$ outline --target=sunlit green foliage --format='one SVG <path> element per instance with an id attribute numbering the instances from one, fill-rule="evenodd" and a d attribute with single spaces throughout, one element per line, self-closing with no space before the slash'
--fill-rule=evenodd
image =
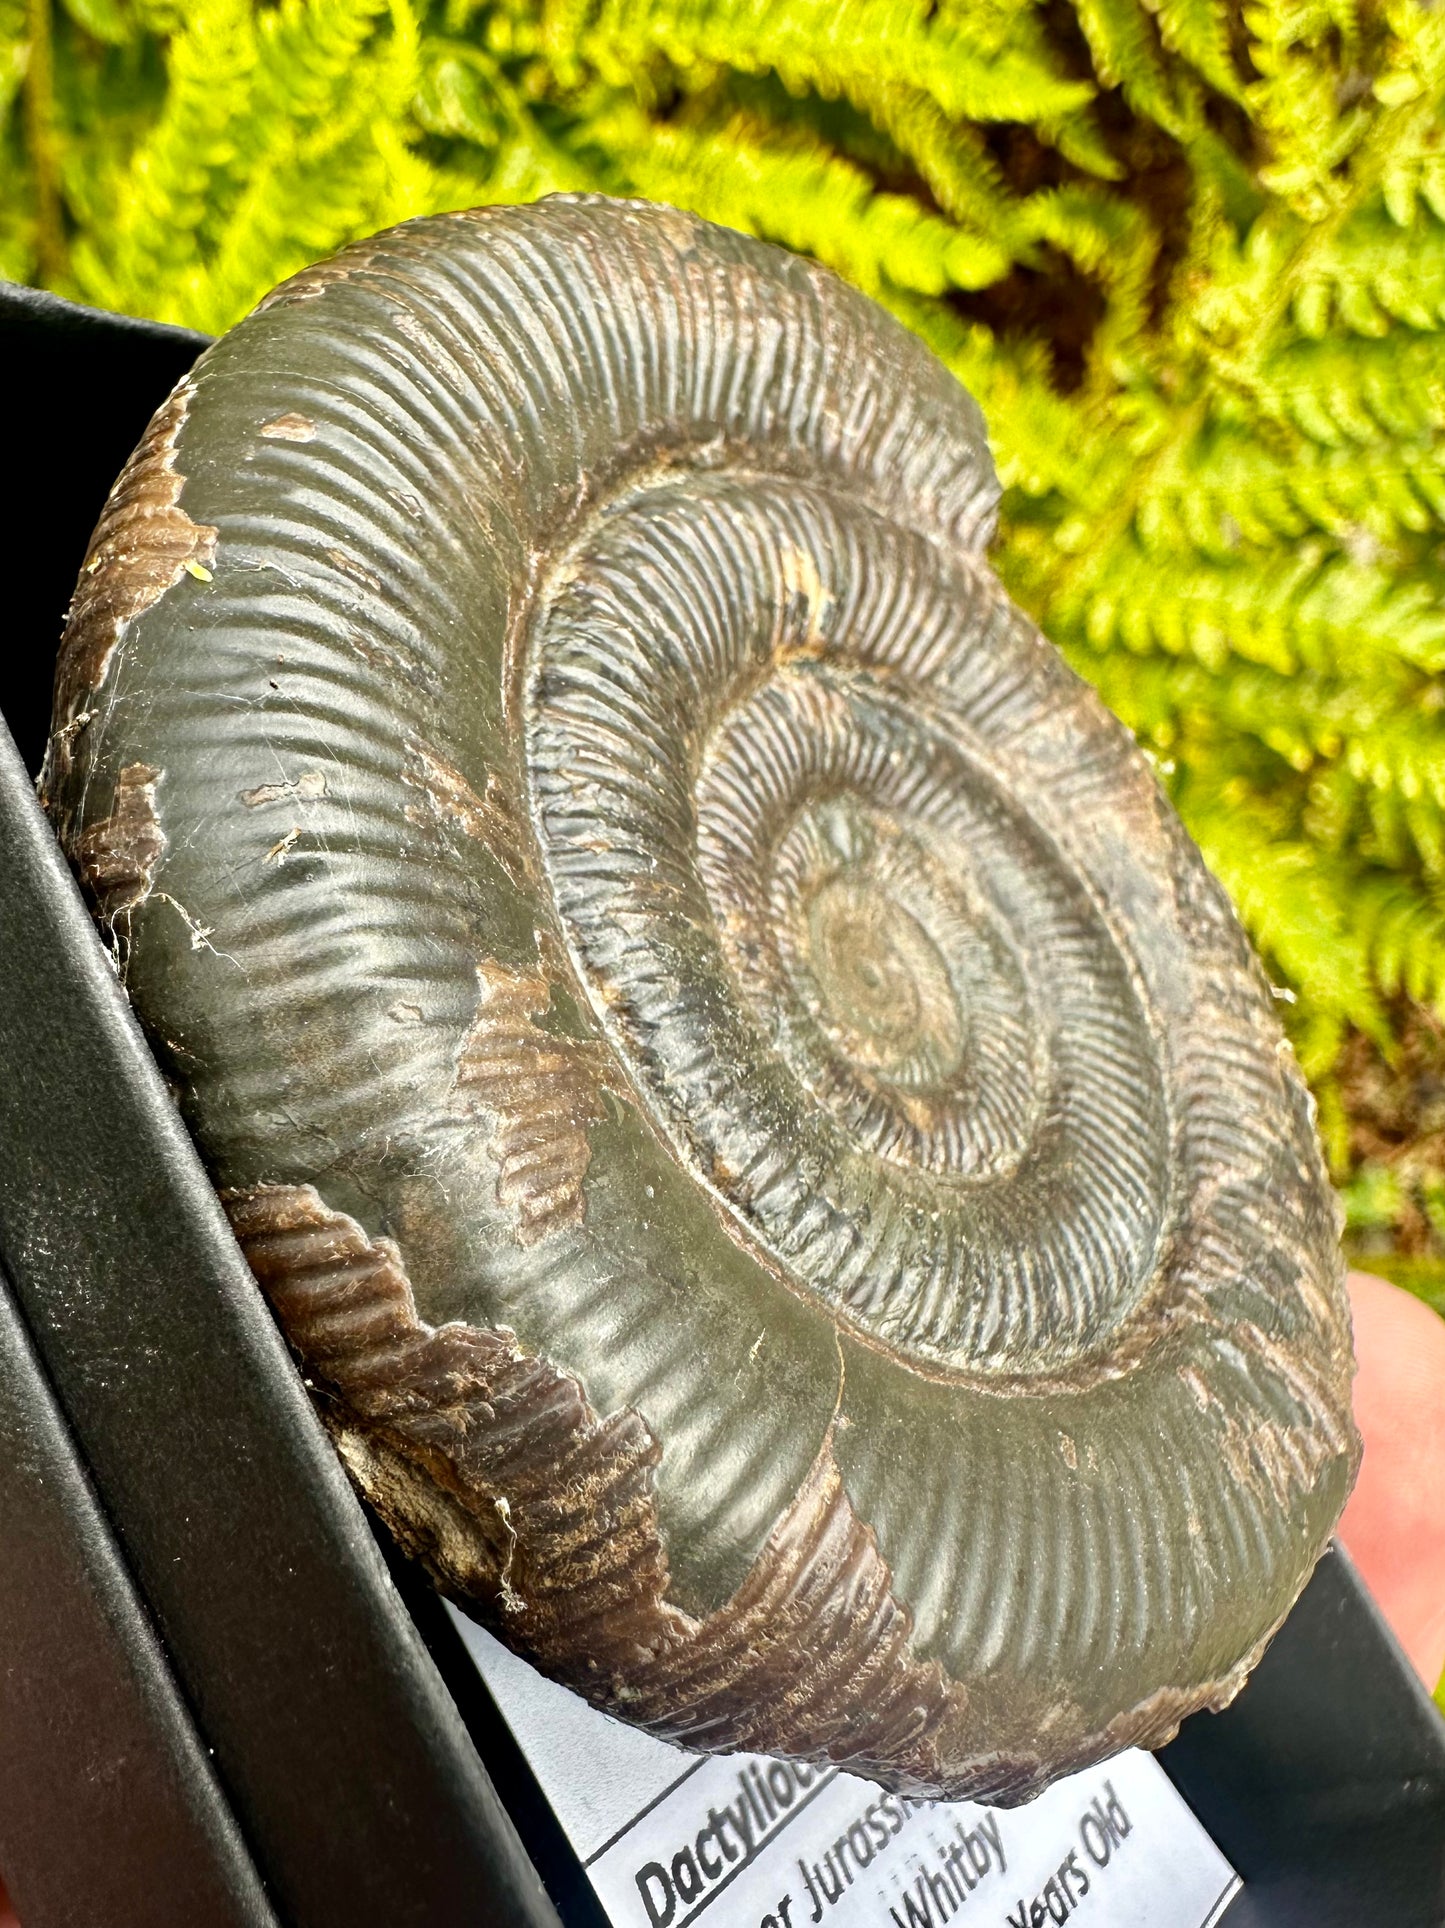
<path id="1" fill-rule="evenodd" d="M 1445 999 L 1445 10 L 1402 0 L 469 0 L 0 0 L 0 272 L 115 307 L 219 330 L 277 279 L 354 235 L 426 210 L 586 187 L 667 200 L 818 256 L 889 306 L 933 345 L 984 403 L 1007 491 L 997 561 L 1012 589 L 1139 736 L 1264 953 L 1321 1104 L 1321 1125 L 1362 1234 L 1399 1231 L 1411 1196 L 1418 1283 L 1445 1282 L 1445 1207 L 1437 1180 L 1361 1127 L 1346 1060 L 1398 1063 L 1404 1031 Z"/>

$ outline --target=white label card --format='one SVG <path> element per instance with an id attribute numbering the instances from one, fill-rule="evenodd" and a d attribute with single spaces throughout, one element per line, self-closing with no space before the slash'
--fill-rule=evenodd
<path id="1" fill-rule="evenodd" d="M 896 1928 L 943 1928 L 960 1916 L 959 1928 L 1041 1928 L 1071 1922 L 1079 1928 L 1215 1928 L 1242 1884 L 1152 1757 L 1136 1750 L 1057 1784 L 1024 1809 L 995 1810 L 972 1803 L 928 1803 L 890 1794 L 839 1771 L 747 1755 L 716 1757 L 688 1755 L 612 1720 L 537 1672 L 459 1614 L 454 1621 L 616 1928 Z"/>

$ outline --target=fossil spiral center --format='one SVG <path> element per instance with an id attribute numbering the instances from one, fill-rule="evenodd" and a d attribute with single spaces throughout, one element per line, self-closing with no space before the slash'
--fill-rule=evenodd
<path id="1" fill-rule="evenodd" d="M 937 939 L 929 933 L 927 909 L 910 908 L 868 861 L 874 846 L 841 803 L 833 805 L 821 825 L 801 825 L 790 842 L 812 845 L 836 861 L 799 889 L 796 873 L 804 860 L 801 851 L 784 849 L 783 887 L 773 889 L 785 968 L 797 996 L 840 1057 L 858 1070 L 901 1088 L 926 1090 L 944 1083 L 960 1069 L 967 1031 L 960 995 Z"/>
<path id="2" fill-rule="evenodd" d="M 1001 699 L 978 680 L 979 637 L 997 617 L 988 590 L 870 512 L 764 482 L 695 477 L 659 486 L 599 518 L 540 605 L 527 644 L 524 710 L 532 809 L 560 927 L 599 1025 L 663 1137 L 778 1273 L 877 1344 L 920 1367 L 1047 1376 L 1106 1349 L 1148 1291 L 1169 1210 L 1168 1123 L 1157 1043 L 1129 961 L 1038 799 L 1020 797 L 987 748 Z"/>
<path id="3" fill-rule="evenodd" d="M 842 1051 L 854 1061 L 900 1084 L 931 1084 L 956 1069 L 962 1044 L 963 1023 L 952 985 L 941 957 L 922 925 L 896 903 L 849 880 L 837 880 L 821 888 L 810 904 L 807 921 L 813 979 L 819 996 L 819 1019 Z"/>

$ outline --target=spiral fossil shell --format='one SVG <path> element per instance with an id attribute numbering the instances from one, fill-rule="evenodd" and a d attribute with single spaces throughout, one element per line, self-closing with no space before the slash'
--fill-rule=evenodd
<path id="1" fill-rule="evenodd" d="M 904 1788 L 1007 1799 L 1229 1697 L 1303 1584 L 1344 1502 L 1357 1457 L 1336 1227 L 1303 1088 L 1240 930 L 1129 739 L 1001 591 L 983 555 L 997 492 L 977 408 L 917 341 L 814 265 L 662 208 L 561 199 L 404 225 L 295 278 L 209 351 L 157 417 L 100 523 L 65 635 L 45 796 L 249 1255 L 362 1491 L 447 1589 L 596 1704 L 687 1744 L 831 1758 Z"/>

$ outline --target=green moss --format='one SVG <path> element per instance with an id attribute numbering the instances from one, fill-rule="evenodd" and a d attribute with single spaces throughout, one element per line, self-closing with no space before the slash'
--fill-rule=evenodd
<path id="1" fill-rule="evenodd" d="M 1388 1084 L 1411 1033 L 1445 997 L 1445 14 L 1401 0 L 1057 0 L 458 0 L 64 0 L 0 0 L 0 271 L 113 307 L 219 330 L 278 279 L 350 238 L 417 212 L 585 186 L 669 200 L 825 259 L 920 331 L 985 405 L 1006 490 L 997 561 L 1010 587 L 1140 738 L 1262 950 L 1320 1105 L 1325 1142 L 1348 1195 L 1361 1261 L 1423 1279 L 1445 1250 L 1431 1134 L 1377 1143 L 1351 1069 L 1364 1051 Z"/>

